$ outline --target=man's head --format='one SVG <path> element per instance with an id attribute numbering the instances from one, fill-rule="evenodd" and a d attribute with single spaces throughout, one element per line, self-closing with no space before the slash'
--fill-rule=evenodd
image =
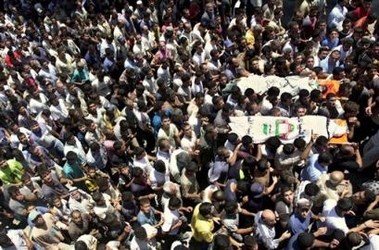
<path id="1" fill-rule="evenodd" d="M 78 158 L 76 153 L 72 151 L 69 151 L 66 155 L 67 162 L 69 165 L 73 165 L 73 164 L 77 163 Z"/>
<path id="2" fill-rule="evenodd" d="M 331 164 L 333 159 L 333 156 L 328 152 L 321 152 L 318 157 L 318 163 L 325 168 Z"/>
<path id="3" fill-rule="evenodd" d="M 147 214 L 150 213 L 151 209 L 151 207 L 150 200 L 146 198 L 145 198 L 141 200 L 140 201 L 140 209 L 143 213 Z"/>
<path id="4" fill-rule="evenodd" d="M 226 214 L 231 215 L 237 214 L 238 212 L 238 203 L 235 201 L 227 201 L 225 205 L 224 209 L 226 213 Z"/>
<path id="5" fill-rule="evenodd" d="M 283 201 L 287 204 L 292 204 L 294 198 L 294 194 L 292 188 L 288 187 L 284 187 L 281 192 L 282 197 Z"/>
<path id="6" fill-rule="evenodd" d="M 20 191 L 18 187 L 14 186 L 10 186 L 8 189 L 8 192 L 10 196 L 13 200 L 19 201 L 23 201 L 24 200 L 24 196 Z"/>
<path id="7" fill-rule="evenodd" d="M 181 206 L 181 200 L 177 197 L 174 197 L 170 198 L 168 205 L 169 209 L 172 210 L 176 210 L 180 208 Z"/>
<path id="8" fill-rule="evenodd" d="M 79 210 L 75 210 L 71 212 L 71 221 L 77 225 L 82 226 L 83 224 L 83 220 L 81 212 Z"/>
<path id="9" fill-rule="evenodd" d="M 300 249 L 306 250 L 311 249 L 315 241 L 315 237 L 312 233 L 302 232 L 304 233 L 300 233 L 297 239 L 298 247 L 299 245 Z"/>
<path id="10" fill-rule="evenodd" d="M 277 218 L 275 214 L 272 210 L 266 209 L 267 210 L 263 210 L 261 217 L 262 220 L 264 224 L 268 225 L 266 226 L 274 227 L 277 221 Z"/>
<path id="11" fill-rule="evenodd" d="M 340 51 L 336 50 L 332 51 L 329 57 L 329 61 L 334 64 L 336 64 L 340 59 L 341 54 Z"/>
<path id="12" fill-rule="evenodd" d="M 355 205 L 360 205 L 369 204 L 375 201 L 376 197 L 375 193 L 372 191 L 368 189 L 365 189 L 365 190 L 354 193 L 351 197 Z"/>
<path id="13" fill-rule="evenodd" d="M 148 236 L 147 235 L 146 229 L 144 227 L 140 226 L 141 227 L 137 227 L 134 231 L 134 234 L 136 238 L 142 241 L 143 241 L 147 240 Z"/>
<path id="14" fill-rule="evenodd" d="M 28 217 L 28 221 L 29 220 L 38 228 L 43 226 L 44 224 L 45 226 L 45 221 L 41 213 L 36 211 L 37 210 L 33 210 L 29 213 Z"/>
<path id="15" fill-rule="evenodd" d="M 340 171 L 334 171 L 329 174 L 329 180 L 327 180 L 327 185 L 331 188 L 336 188 L 344 179 L 344 173 Z"/>
<path id="16" fill-rule="evenodd" d="M 338 210 L 340 212 L 341 216 L 345 216 L 344 215 L 349 213 L 353 208 L 354 204 L 352 200 L 349 198 L 343 198 L 339 199 L 336 206 L 336 210 Z"/>
<path id="17" fill-rule="evenodd" d="M 298 216 L 299 216 L 304 219 L 306 219 L 309 214 L 311 206 L 311 204 L 309 200 L 304 198 L 300 198 L 302 199 L 299 199 L 296 205 L 296 209 Z"/>
<path id="18" fill-rule="evenodd" d="M 101 192 L 97 191 L 95 191 L 92 195 L 93 200 L 95 201 L 96 205 L 101 205 L 105 204 L 105 200 L 103 194 Z"/>
<path id="19" fill-rule="evenodd" d="M 199 207 L 199 214 L 205 218 L 209 219 L 213 218 L 212 217 L 213 206 L 212 203 L 207 202 L 203 202 Z"/>

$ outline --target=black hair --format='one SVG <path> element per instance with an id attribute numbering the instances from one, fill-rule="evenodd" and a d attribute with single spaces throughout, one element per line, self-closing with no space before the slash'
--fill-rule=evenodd
<path id="1" fill-rule="evenodd" d="M 318 157 L 318 163 L 330 164 L 333 159 L 333 155 L 332 157 L 331 153 L 327 152 L 321 152 Z"/>
<path id="2" fill-rule="evenodd" d="M 137 239 L 142 240 L 146 240 L 147 238 L 147 233 L 145 228 L 141 226 L 134 229 L 134 234 Z"/>
<path id="3" fill-rule="evenodd" d="M 173 198 L 170 198 L 168 205 L 170 207 L 175 208 L 179 208 L 181 206 L 181 202 L 180 198 L 176 197 L 171 197 Z"/>
<path id="4" fill-rule="evenodd" d="M 310 247 L 314 244 L 315 238 L 315 236 L 311 233 L 304 232 L 300 234 L 299 235 L 297 241 L 298 245 L 300 248 L 301 249 L 305 249 Z"/>
<path id="5" fill-rule="evenodd" d="M 232 143 L 236 142 L 238 139 L 238 135 L 236 133 L 232 132 L 227 135 L 227 140 Z"/>
<path id="6" fill-rule="evenodd" d="M 288 143 L 284 145 L 283 148 L 283 153 L 287 155 L 288 155 L 292 154 L 295 150 L 295 146 L 293 145 L 294 144 Z"/>
<path id="7" fill-rule="evenodd" d="M 349 198 L 342 198 L 338 200 L 337 204 L 337 208 L 339 208 L 341 210 L 346 212 L 352 209 L 353 205 L 354 205 L 351 199 Z"/>
<path id="8" fill-rule="evenodd" d="M 207 217 L 211 215 L 212 211 L 212 205 L 213 207 L 212 203 L 206 202 L 202 202 L 204 203 L 200 204 L 199 209 L 199 215 L 200 213 L 203 217 Z"/>
<path id="9" fill-rule="evenodd" d="M 376 194 L 372 191 L 369 189 L 365 189 L 364 193 L 365 195 L 365 199 L 367 203 L 373 203 L 371 202 L 375 201 L 376 197 Z"/>
<path id="10" fill-rule="evenodd" d="M 274 136 L 269 138 L 268 138 L 265 143 L 266 147 L 267 147 L 274 151 L 281 145 L 281 142 L 278 137 Z"/>
<path id="11" fill-rule="evenodd" d="M 142 176 L 143 174 L 143 170 L 139 167 L 134 167 L 132 170 L 132 176 L 136 178 L 138 178 Z"/>
<path id="12" fill-rule="evenodd" d="M 279 96 L 280 90 L 278 87 L 272 86 L 274 87 L 270 87 L 267 92 L 267 95 L 270 96 Z"/>
<path id="13" fill-rule="evenodd" d="M 320 188 L 314 183 L 310 183 L 306 185 L 304 189 L 304 193 L 308 195 L 309 196 L 313 196 L 317 195 L 320 191 Z"/>
<path id="14" fill-rule="evenodd" d="M 292 99 L 292 95 L 291 94 L 287 92 L 283 92 L 280 97 L 281 102 L 285 102 L 291 99 Z"/>
<path id="15" fill-rule="evenodd" d="M 161 160 L 157 160 L 154 165 L 155 170 L 161 173 L 164 173 L 166 170 L 166 166 L 164 162 L 164 161 Z"/>
<path id="16" fill-rule="evenodd" d="M 213 249 L 223 250 L 227 250 L 230 249 L 231 243 L 228 235 L 221 234 L 217 234 L 214 238 L 214 242 Z"/>
<path id="17" fill-rule="evenodd" d="M 77 250 L 88 250 L 88 247 L 84 241 L 78 240 L 80 241 L 76 241 L 74 245 L 74 249 Z"/>
<path id="18" fill-rule="evenodd" d="M 225 205 L 224 209 L 227 214 L 230 214 L 235 213 L 235 212 L 238 207 L 238 203 L 235 201 L 227 201 Z"/>
<path id="19" fill-rule="evenodd" d="M 243 146 L 245 146 L 245 147 L 252 143 L 253 143 L 252 137 L 248 135 L 243 136 L 241 139 L 241 143 L 242 141 Z"/>

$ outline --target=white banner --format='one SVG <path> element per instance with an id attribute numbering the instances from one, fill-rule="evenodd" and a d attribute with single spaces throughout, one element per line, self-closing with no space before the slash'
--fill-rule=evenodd
<path id="1" fill-rule="evenodd" d="M 287 92 L 294 96 L 298 95 L 298 92 L 302 89 L 306 89 L 310 91 L 316 88 L 320 88 L 319 84 L 314 80 L 310 80 L 309 77 L 291 76 L 287 77 L 269 76 L 261 76 L 252 74 L 247 77 L 243 77 L 239 79 L 236 83 L 243 93 L 246 89 L 251 88 L 257 93 L 261 95 L 265 93 L 269 88 L 274 86 L 280 88 L 280 93 Z"/>
<path id="2" fill-rule="evenodd" d="M 269 116 L 246 116 L 244 117 L 230 117 L 231 122 L 229 124 L 233 132 L 237 133 L 241 137 L 245 135 L 250 135 L 253 139 L 253 143 L 261 143 L 273 136 L 278 136 L 283 143 L 292 143 L 297 138 L 302 137 L 305 141 L 309 142 L 313 131 L 314 134 L 323 135 L 329 139 L 333 137 L 340 137 L 347 133 L 347 127 L 337 125 L 333 120 L 330 120 L 323 116 L 306 116 L 298 118 L 275 117 Z"/>

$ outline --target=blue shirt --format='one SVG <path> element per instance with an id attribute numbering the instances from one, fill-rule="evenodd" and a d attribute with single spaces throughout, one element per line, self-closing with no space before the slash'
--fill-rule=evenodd
<path id="1" fill-rule="evenodd" d="M 324 39 L 322 42 L 322 46 L 326 46 L 331 50 L 333 50 L 333 48 L 337 47 L 339 43 L 339 39 L 338 38 L 333 41 L 328 38 Z"/>
<path id="2" fill-rule="evenodd" d="M 156 220 L 154 213 L 155 215 L 155 209 L 151 207 L 150 212 L 149 214 L 146 214 L 141 211 L 140 210 L 137 216 L 137 220 L 140 225 L 148 224 L 152 226 L 158 224 L 157 218 Z"/>
<path id="3" fill-rule="evenodd" d="M 108 73 L 112 68 L 115 62 L 107 58 L 105 58 L 103 64 L 103 68 L 106 73 Z"/>
<path id="4" fill-rule="evenodd" d="M 232 180 L 228 180 L 228 183 L 227 181 L 226 186 L 224 192 L 226 201 L 233 201 L 237 202 L 237 197 L 235 192 L 232 192 L 230 188 L 231 184 L 237 184 L 237 181 L 234 179 L 230 179 Z"/>
<path id="5" fill-rule="evenodd" d="M 308 161 L 308 165 L 307 166 L 301 173 L 301 180 L 303 181 L 307 180 L 314 183 L 318 180 L 319 176 L 324 173 L 327 173 L 328 169 L 328 167 L 324 167 L 319 164 L 318 160 L 319 154 L 313 154 Z"/>
<path id="6" fill-rule="evenodd" d="M 79 166 L 78 162 L 73 163 L 75 164 L 70 165 L 67 161 L 63 167 L 63 172 L 67 178 L 71 180 L 80 178 L 84 177 L 84 175 L 82 171 Z"/>
<path id="7" fill-rule="evenodd" d="M 286 246 L 285 250 L 302 250 L 299 246 L 297 242 L 298 236 L 301 234 L 299 233 L 297 234 L 296 234 L 292 236 L 287 244 L 287 248 Z"/>
<path id="8" fill-rule="evenodd" d="M 339 67 L 340 65 L 339 61 L 338 61 L 335 63 L 331 62 L 329 59 L 330 56 L 327 56 L 326 58 L 320 61 L 320 65 L 318 66 L 322 67 L 323 71 L 324 72 L 330 74 L 332 73 L 335 67 Z"/>
<path id="9" fill-rule="evenodd" d="M 309 231 L 308 230 L 308 228 L 310 224 L 312 214 L 310 211 L 305 219 L 300 216 L 299 214 L 295 213 L 291 215 L 288 224 L 289 230 L 290 230 L 292 234 L 296 234 Z"/>
<path id="10" fill-rule="evenodd" d="M 88 70 L 87 68 L 83 68 L 82 70 L 75 69 L 73 73 L 73 75 L 71 79 L 71 83 L 78 82 L 85 82 L 89 80 L 89 75 Z"/>

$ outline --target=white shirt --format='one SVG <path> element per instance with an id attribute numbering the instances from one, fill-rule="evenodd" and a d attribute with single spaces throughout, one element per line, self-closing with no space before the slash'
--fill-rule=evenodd
<path id="1" fill-rule="evenodd" d="M 65 103 L 62 99 L 58 99 L 58 103 L 59 102 L 57 106 L 50 105 L 50 107 L 49 109 L 51 113 L 51 118 L 55 121 L 62 120 L 67 117 L 68 117 L 69 114 Z"/>
<path id="2" fill-rule="evenodd" d="M 136 159 L 138 158 L 134 157 L 133 162 L 134 167 L 138 167 L 142 169 L 143 170 L 145 174 L 149 175 L 153 168 L 147 157 L 148 156 L 146 156 L 141 159 Z"/>
<path id="3" fill-rule="evenodd" d="M 26 244 L 26 242 L 23 237 L 23 230 L 19 229 L 9 229 L 6 234 L 10 239 L 14 245 L 16 250 L 27 250 L 29 249 Z M 4 248 L 0 246 L 0 250 L 7 249 L 9 248 Z"/>
<path id="4" fill-rule="evenodd" d="M 328 19 L 328 28 L 332 29 L 333 28 L 337 28 L 339 32 L 340 31 L 342 30 L 342 24 L 348 12 L 347 8 L 338 4 L 336 4 L 336 5 L 329 14 Z"/>
<path id="5" fill-rule="evenodd" d="M 86 245 L 89 250 L 93 250 L 97 249 L 96 246 L 97 246 L 97 242 L 98 242 L 96 238 L 93 236 L 89 234 L 86 234 L 81 236 L 76 240 L 79 241 L 83 241 Z"/>
<path id="6" fill-rule="evenodd" d="M 114 134 L 117 139 L 117 140 L 121 140 L 122 138 L 120 127 L 120 123 L 122 120 L 126 120 L 126 118 L 122 116 L 121 116 L 117 118 L 116 119 L 115 121 L 116 123 L 113 129 Z"/>
<path id="7" fill-rule="evenodd" d="M 87 157 L 82 145 L 80 141 L 75 136 L 75 144 L 73 145 L 69 144 L 66 142 L 64 146 L 64 155 L 66 156 L 69 151 L 72 151 L 76 153 L 79 159 L 79 162 L 82 164 L 86 163 L 86 157 Z"/>
<path id="8" fill-rule="evenodd" d="M 170 68 L 164 69 L 161 67 L 159 67 L 157 71 L 157 76 L 158 80 L 159 78 L 163 79 L 165 83 L 170 83 L 171 81 L 171 75 L 169 69 Z"/>
<path id="9" fill-rule="evenodd" d="M 89 213 L 90 209 L 94 206 L 94 201 L 93 201 L 91 196 L 88 195 L 86 199 L 82 193 L 81 195 L 81 201 L 78 201 L 73 198 L 70 196 L 68 203 L 70 208 L 72 211 L 77 210 L 78 210 L 82 213 Z"/>
<path id="10" fill-rule="evenodd" d="M 340 52 L 340 62 L 344 62 L 345 58 L 349 56 L 352 52 L 352 47 L 349 47 L 351 48 L 347 51 L 346 52 L 343 48 L 343 45 L 341 45 L 343 44 L 339 45 L 334 48 L 333 49 L 334 52 L 336 50 Z"/>
<path id="11" fill-rule="evenodd" d="M 29 109 L 31 113 L 36 114 L 40 113 L 41 112 L 45 109 L 49 109 L 49 105 L 48 107 L 46 104 L 48 101 L 48 99 L 44 94 L 40 93 L 39 95 L 40 99 L 41 100 L 39 100 L 32 98 L 30 99 L 29 104 Z"/>
<path id="12" fill-rule="evenodd" d="M 203 50 L 201 54 L 198 54 L 197 52 L 193 54 L 192 60 L 195 66 L 201 66 L 201 64 L 205 62 L 206 58 L 206 52 L 204 51 Z"/>
<path id="13" fill-rule="evenodd" d="M 156 248 L 157 243 L 155 238 L 154 237 L 157 233 L 157 229 L 152 226 L 148 224 L 141 225 L 145 230 L 147 234 L 147 237 L 152 240 L 140 240 L 135 237 L 131 240 L 130 246 L 130 250 L 155 250 Z"/>
<path id="14" fill-rule="evenodd" d="M 105 219 L 108 214 L 113 214 L 115 213 L 115 209 L 114 208 L 111 204 L 110 202 L 111 198 L 108 194 L 103 193 L 103 195 L 105 202 L 106 205 L 104 206 L 94 206 L 93 210 L 97 217 L 98 217 L 103 220 Z"/>
<path id="15" fill-rule="evenodd" d="M 155 188 L 163 186 L 164 183 L 170 180 L 170 178 L 168 172 L 164 173 L 159 172 L 154 169 L 150 172 L 149 179 L 151 184 L 151 188 Z"/>
<path id="16" fill-rule="evenodd" d="M 171 211 L 168 207 L 168 202 L 166 202 L 163 215 L 164 222 L 162 226 L 162 231 L 169 234 L 170 235 L 174 235 L 178 234 L 180 228 L 176 228 L 176 229 L 170 231 L 171 227 L 175 225 L 179 220 L 180 216 L 178 209 L 172 210 Z"/>
<path id="17" fill-rule="evenodd" d="M 260 112 L 263 115 L 267 115 L 273 107 L 272 103 L 266 99 L 268 98 L 266 97 L 264 97 L 264 99 L 262 101 Z"/>
<path id="18" fill-rule="evenodd" d="M 348 228 L 344 217 L 339 216 L 336 212 L 335 208 L 337 204 L 337 200 L 329 199 L 324 202 L 323 212 L 322 213 L 325 217 L 326 219 L 324 223 L 327 228 L 327 234 L 329 234 L 333 232 L 333 230 L 338 229 L 342 230 L 346 235 L 349 231 L 349 228 Z"/>
<path id="19" fill-rule="evenodd" d="M 148 93 L 155 95 L 156 91 L 157 93 L 158 87 L 154 78 L 155 77 L 149 78 L 145 77 L 145 78 L 142 83 L 146 90 L 150 92 Z"/>
<path id="20" fill-rule="evenodd" d="M 167 169 L 170 163 L 171 150 L 168 152 L 161 151 L 159 148 L 157 151 L 156 158 L 156 160 L 162 160 L 165 164 L 165 165 Z"/>
<path id="21" fill-rule="evenodd" d="M 195 78 L 192 78 L 192 85 L 191 87 L 193 96 L 194 96 L 199 92 L 205 93 L 204 92 L 204 87 L 202 82 L 200 82 L 197 84 L 195 84 Z"/>
<path id="22" fill-rule="evenodd" d="M 90 84 L 98 91 L 99 95 L 104 96 L 106 96 L 110 94 L 111 92 L 110 86 L 112 83 L 110 77 L 106 76 L 105 75 L 103 81 L 100 82 L 98 78 L 97 78 Z"/>
<path id="23" fill-rule="evenodd" d="M 20 142 L 18 138 L 17 134 L 12 133 L 10 136 L 10 144 L 12 148 L 18 148 L 18 145 L 19 147 Z M 19 127 L 20 130 L 19 131 L 24 134 L 25 134 L 28 139 L 29 137 L 30 136 L 32 132 L 29 130 L 23 127 Z"/>
<path id="24" fill-rule="evenodd" d="M 177 165 L 177 156 L 181 153 L 186 151 L 182 149 L 178 149 L 173 151 L 170 158 L 169 171 L 170 173 L 173 177 L 176 182 L 180 183 L 180 180 L 181 174 Z"/>
<path id="25" fill-rule="evenodd" d="M 181 148 L 188 151 L 189 150 L 193 150 L 196 145 L 196 142 L 197 140 L 195 132 L 192 129 L 192 133 L 191 137 L 189 137 L 185 135 L 183 137 L 181 140 Z"/>

